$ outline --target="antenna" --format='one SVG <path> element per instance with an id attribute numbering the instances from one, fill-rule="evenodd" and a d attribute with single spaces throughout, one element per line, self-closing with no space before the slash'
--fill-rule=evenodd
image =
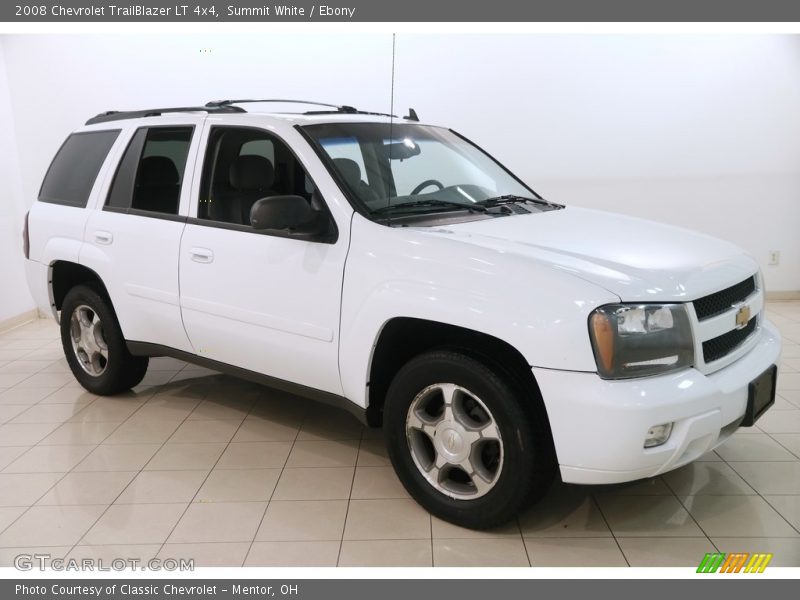
<path id="1" fill-rule="evenodd" d="M 393 130 L 394 108 L 394 93 L 395 71 L 395 60 L 396 38 L 396 33 L 392 33 L 392 55 L 391 78 L 390 109 L 389 136 L 388 153 L 387 155 L 389 159 L 389 171 L 391 174 L 391 165 L 393 142 Z M 391 210 L 387 210 L 387 224 L 391 225 Z M 391 189 L 390 193 L 387 197 L 387 207 L 390 207 L 391 203 Z"/>

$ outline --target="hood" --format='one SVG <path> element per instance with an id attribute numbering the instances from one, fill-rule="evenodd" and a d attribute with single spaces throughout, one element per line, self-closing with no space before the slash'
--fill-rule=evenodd
<path id="1" fill-rule="evenodd" d="M 624 215 L 573 207 L 562 210 L 466 222 L 427 230 L 433 235 L 447 237 L 497 251 L 519 254 L 598 285 L 618 296 L 623 301 L 689 301 L 720 290 L 739 282 L 758 271 L 758 264 L 735 245 L 697 232 Z"/>

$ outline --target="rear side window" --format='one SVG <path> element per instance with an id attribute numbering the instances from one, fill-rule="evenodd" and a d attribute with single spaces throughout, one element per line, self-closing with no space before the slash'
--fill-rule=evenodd
<path id="1" fill-rule="evenodd" d="M 107 207 L 121 211 L 132 210 L 174 215 L 178 214 L 181 188 L 193 130 L 193 127 L 152 127 L 138 129 L 128 146 L 116 172 L 106 203 Z"/>
<path id="2" fill-rule="evenodd" d="M 120 130 L 78 132 L 69 136 L 55 156 L 47 172 L 40 190 L 39 201 L 77 207 L 85 207 L 100 169 L 109 151 L 118 137 Z"/>

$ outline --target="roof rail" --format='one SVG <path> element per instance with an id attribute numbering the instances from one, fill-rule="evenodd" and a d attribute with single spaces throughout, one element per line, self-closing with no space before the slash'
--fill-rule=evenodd
<path id="1" fill-rule="evenodd" d="M 307 111 L 301 114 L 309 115 L 347 113 L 345 114 L 358 114 L 378 116 L 394 116 L 386 113 L 363 111 L 348 105 L 340 105 L 311 101 L 288 99 L 240 99 L 236 100 L 225 100 L 213 101 L 206 104 L 209 107 L 221 107 L 244 103 L 282 103 L 301 104 L 324 107 L 332 110 L 327 110 Z"/>
<path id="2" fill-rule="evenodd" d="M 167 113 L 194 112 L 219 113 L 242 113 L 246 112 L 243 108 L 226 104 L 218 106 L 182 107 L 176 107 L 158 108 L 129 111 L 108 111 L 97 115 L 89 119 L 85 125 L 89 125 L 120 120 L 157 116 Z"/>

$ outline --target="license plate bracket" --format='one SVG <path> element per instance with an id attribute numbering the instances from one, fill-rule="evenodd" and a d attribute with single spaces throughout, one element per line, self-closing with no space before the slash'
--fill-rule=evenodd
<path id="1" fill-rule="evenodd" d="M 774 404 L 776 395 L 777 369 L 777 365 L 773 365 L 765 371 L 749 384 L 747 406 L 743 420 L 740 426 L 747 427 L 754 425 L 757 420 Z"/>

